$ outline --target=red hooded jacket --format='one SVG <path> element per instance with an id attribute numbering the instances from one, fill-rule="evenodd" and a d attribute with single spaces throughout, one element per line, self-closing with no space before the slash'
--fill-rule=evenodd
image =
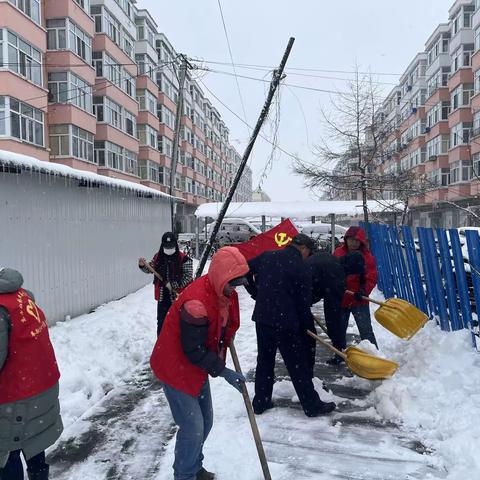
<path id="1" fill-rule="evenodd" d="M 196 300 L 202 303 L 206 310 L 208 319 L 208 336 L 205 344 L 208 349 L 225 359 L 226 349 L 240 324 L 240 318 L 237 292 L 233 292 L 231 296 L 227 297 L 222 293 L 227 282 L 235 278 L 246 275 L 248 268 L 247 262 L 241 253 L 234 247 L 224 247 L 214 255 L 208 273 L 191 283 L 174 302 L 168 312 L 150 359 L 151 368 L 158 379 L 176 389 L 193 396 L 198 396 L 202 387 L 208 375 L 207 371 L 191 363 L 183 352 L 180 335 L 180 309 L 187 301 Z M 222 327 L 225 327 L 224 343 L 222 350 L 220 346 Z"/>
<path id="2" fill-rule="evenodd" d="M 376 285 L 377 281 L 377 272 L 375 259 L 368 248 L 365 232 L 362 228 L 355 226 L 351 226 L 344 235 L 345 242 L 334 251 L 334 256 L 338 257 L 342 257 L 349 253 L 346 243 L 347 237 L 353 237 L 360 241 L 360 247 L 358 251 L 362 254 L 365 262 L 365 275 L 362 283 L 361 275 L 356 274 L 348 275 L 346 279 L 347 290 L 357 292 L 362 289 L 365 293 L 368 296 Z M 342 308 L 351 308 L 369 303 L 366 301 L 356 301 L 353 295 L 345 293 L 342 303 Z"/>

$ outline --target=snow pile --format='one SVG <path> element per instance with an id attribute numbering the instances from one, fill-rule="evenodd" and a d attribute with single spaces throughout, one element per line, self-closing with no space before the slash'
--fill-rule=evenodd
<path id="1" fill-rule="evenodd" d="M 469 331 L 443 332 L 431 321 L 409 341 L 398 339 L 373 320 L 376 336 L 385 356 L 399 363 L 400 367 L 396 374 L 390 379 L 382 382 L 372 395 L 376 410 L 383 419 L 402 423 L 405 428 L 415 432 L 421 441 L 442 458 L 450 480 L 474 478 L 473 472 L 480 471 L 480 460 L 476 446 L 480 437 L 480 424 L 476 419 L 480 397 L 480 356 L 471 348 L 471 337 Z"/>
<path id="2" fill-rule="evenodd" d="M 60 322 L 50 329 L 50 335 L 55 351 L 61 374 L 60 383 L 60 400 L 63 420 L 66 430 L 90 408 L 103 398 L 106 393 L 130 376 L 133 371 L 147 362 L 156 339 L 156 304 L 153 298 L 153 286 L 150 284 L 139 291 L 124 298 L 99 307 L 94 313 L 83 315 L 64 323 Z"/>

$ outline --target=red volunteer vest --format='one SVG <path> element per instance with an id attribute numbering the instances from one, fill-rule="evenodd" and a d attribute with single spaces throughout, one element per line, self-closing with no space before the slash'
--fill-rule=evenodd
<path id="1" fill-rule="evenodd" d="M 50 341 L 47 325 L 43 311 L 37 307 L 24 289 L 20 289 L 15 292 L 0 295 L 0 305 L 7 309 L 10 317 L 11 325 L 7 356 L 4 366 L 0 371 L 0 404 L 10 403 L 28 398 L 47 390 L 56 384 L 60 376 L 53 348 Z"/>
<path id="2" fill-rule="evenodd" d="M 170 308 L 165 319 L 163 326 L 152 353 L 150 361 L 151 368 L 158 379 L 176 389 L 193 396 L 197 397 L 208 375 L 206 371 L 191 363 L 183 352 L 180 337 L 180 309 L 183 304 L 190 300 L 200 300 L 206 308 L 209 322 L 206 346 L 210 350 L 225 357 L 226 349 L 240 324 L 239 306 L 237 293 L 233 292 L 230 298 L 231 302 L 229 310 L 229 320 L 226 327 L 222 352 L 219 352 L 219 346 L 221 326 L 217 304 L 218 298 L 208 279 L 208 275 L 204 275 L 187 286 Z"/>

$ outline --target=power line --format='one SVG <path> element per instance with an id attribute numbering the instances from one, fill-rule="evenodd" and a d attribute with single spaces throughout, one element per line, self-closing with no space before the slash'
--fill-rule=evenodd
<path id="1" fill-rule="evenodd" d="M 221 4 L 221 0 L 218 0 L 218 4 L 221 16 L 224 31 L 229 52 L 232 67 L 235 75 L 235 79 L 239 95 L 245 122 L 247 122 L 247 118 L 246 111 L 239 83 L 235 65 L 234 61 L 231 47 L 227 30 L 223 12 Z"/>
<path id="2" fill-rule="evenodd" d="M 395 76 L 399 77 L 403 74 L 397 73 L 371 72 L 352 71 L 342 70 L 333 70 L 314 68 L 309 68 L 293 67 L 289 66 L 285 71 L 286 73 L 288 70 L 307 71 L 318 72 L 331 73 L 354 74 L 370 75 L 389 76 Z M 276 67 L 254 64 L 238 64 L 237 62 L 236 66 L 241 67 L 251 67 L 264 68 L 272 70 Z M 226 65 L 226 62 L 212 61 L 201 59 L 192 58 L 189 60 L 197 62 L 222 65 Z"/>

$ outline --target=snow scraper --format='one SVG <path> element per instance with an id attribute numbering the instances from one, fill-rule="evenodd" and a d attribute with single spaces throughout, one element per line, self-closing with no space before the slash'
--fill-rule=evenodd
<path id="1" fill-rule="evenodd" d="M 386 329 L 400 338 L 408 340 L 414 336 L 425 324 L 430 319 L 427 315 L 416 307 L 403 299 L 395 298 L 390 298 L 383 302 L 378 301 L 364 295 L 363 299 L 380 306 L 374 313 L 376 320 Z M 353 292 L 347 290 L 347 293 L 353 294 Z"/>
<path id="2" fill-rule="evenodd" d="M 309 330 L 306 332 L 318 342 L 344 359 L 348 368 L 356 375 L 371 380 L 379 380 L 389 378 L 396 372 L 398 365 L 396 362 L 389 360 L 380 358 L 370 354 L 356 347 L 350 346 L 343 352 L 339 350 L 317 335 Z"/>

